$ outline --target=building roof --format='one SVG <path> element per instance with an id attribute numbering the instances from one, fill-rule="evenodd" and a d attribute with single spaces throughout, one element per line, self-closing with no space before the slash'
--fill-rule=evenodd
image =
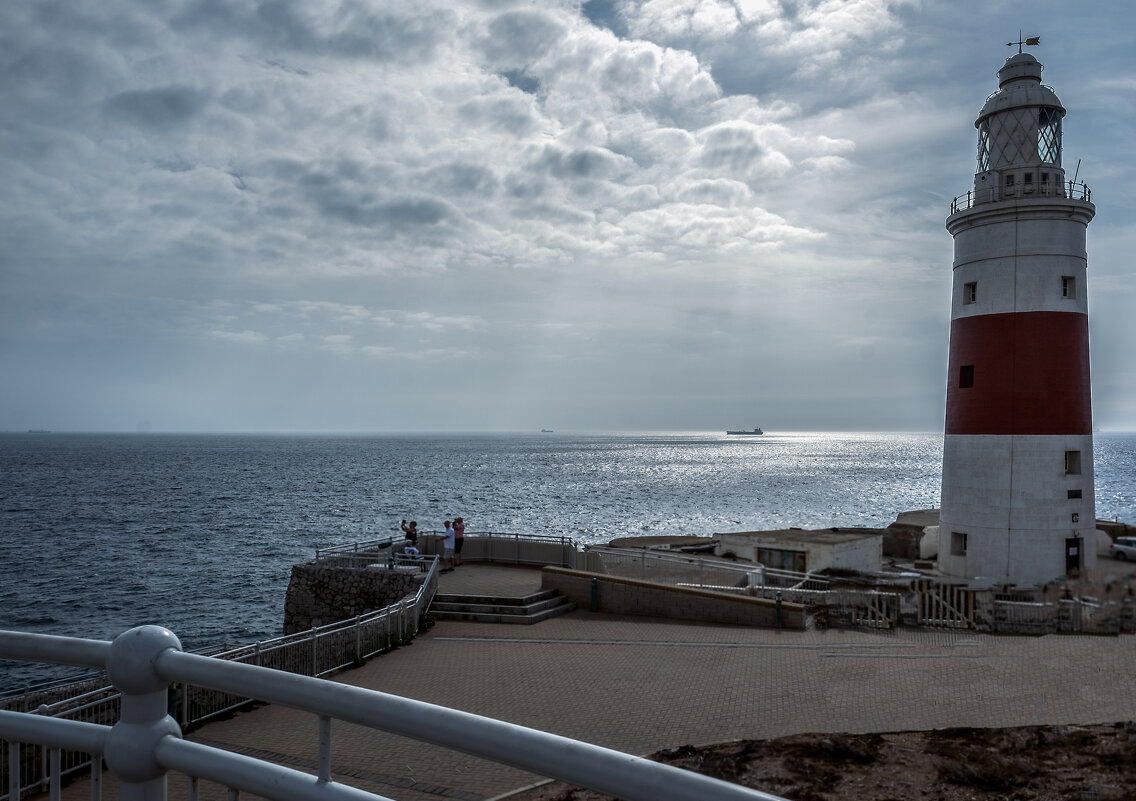
<path id="1" fill-rule="evenodd" d="M 822 544 L 837 544 L 882 536 L 883 530 L 871 528 L 835 528 L 808 530 L 798 528 L 764 531 L 730 532 L 715 534 L 716 537 L 739 537 L 752 539 L 756 541 L 806 541 Z"/>

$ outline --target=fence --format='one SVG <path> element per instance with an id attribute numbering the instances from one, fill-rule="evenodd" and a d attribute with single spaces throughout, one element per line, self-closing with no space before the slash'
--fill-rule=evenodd
<path id="1" fill-rule="evenodd" d="M 775 569 L 753 564 L 740 564 L 723 560 L 664 551 L 645 549 L 625 549 L 591 545 L 587 550 L 589 557 L 589 569 L 617 576 L 661 583 L 727 591 L 755 593 L 750 588 L 760 588 L 822 591 L 830 586 L 830 581 L 810 574 Z"/>
<path id="2" fill-rule="evenodd" d="M 48 785 L 53 801 L 60 796 L 62 751 L 89 752 L 91 759 L 92 799 L 100 798 L 102 760 L 121 781 L 120 797 L 126 801 L 165 801 L 167 772 L 173 770 L 189 776 L 188 798 L 197 801 L 200 778 L 227 786 L 231 800 L 243 790 L 271 799 L 329 801 L 383 798 L 331 780 L 331 747 L 333 719 L 394 733 L 635 801 L 678 801 L 693 798 L 712 798 L 718 801 L 783 801 L 774 796 L 669 766 L 563 737 L 427 703 L 258 666 L 183 652 L 175 635 L 156 626 L 143 626 L 123 633 L 112 642 L 0 631 L 0 657 L 104 668 L 120 691 L 121 715 L 113 726 L 6 711 L 0 712 L 0 738 L 7 739 L 7 800 L 18 801 L 26 743 L 45 747 L 50 765 Z M 318 715 L 319 744 L 316 776 L 182 739 L 176 721 L 167 714 L 167 689 L 178 684 L 204 687 L 230 696 L 251 697 Z"/>
<path id="3" fill-rule="evenodd" d="M 413 638 L 437 590 L 437 558 L 431 557 L 420 561 L 407 560 L 416 570 L 425 567 L 427 575 L 413 598 L 404 599 L 386 608 L 295 634 L 213 654 L 211 658 L 306 676 L 319 677 L 356 665 L 375 655 L 392 649 Z M 7 789 L 0 801 L 14 801 L 22 790 L 47 790 L 53 772 L 66 778 L 92 766 L 90 754 L 66 750 L 54 752 L 59 764 L 53 766 L 47 749 L 30 749 L 24 745 L 16 761 L 23 768 L 17 772 L 12 769 L 12 758 L 0 764 L 0 790 Z M 168 712 L 183 730 L 223 715 L 248 704 L 255 696 L 181 682 L 171 684 L 168 691 Z M 106 725 L 120 718 L 122 694 L 112 687 L 102 687 L 80 695 L 37 707 L 36 715 L 89 724 Z M 13 792 L 12 776 L 25 776 L 25 784 Z"/>
<path id="4" fill-rule="evenodd" d="M 980 190 L 970 190 L 965 194 L 953 198 L 951 205 L 951 214 L 966 210 L 980 204 L 1029 197 L 1051 197 L 1091 202 L 1091 190 L 1083 181 L 1079 183 L 1070 180 L 1065 182 L 1030 184 L 1022 183 L 1009 187 L 993 186 Z"/>
<path id="5" fill-rule="evenodd" d="M 494 532 L 467 532 L 464 537 L 462 557 L 464 561 L 488 561 L 498 563 L 549 565 L 571 568 L 576 568 L 578 549 L 575 541 L 570 537 Z M 339 561 L 371 563 L 384 561 L 401 550 L 402 539 L 387 537 L 324 548 L 316 551 L 316 561 L 332 559 Z M 419 533 L 419 547 L 425 553 L 440 553 L 442 532 L 424 531 Z"/>

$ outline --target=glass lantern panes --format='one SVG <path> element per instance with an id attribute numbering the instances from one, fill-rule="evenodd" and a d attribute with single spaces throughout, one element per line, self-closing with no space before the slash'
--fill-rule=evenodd
<path id="1" fill-rule="evenodd" d="M 987 120 L 983 120 L 980 124 L 979 129 L 978 152 L 978 169 L 980 173 L 989 170 L 990 162 L 989 124 Z"/>
<path id="2" fill-rule="evenodd" d="M 1038 155 L 1043 162 L 1061 165 L 1061 116 L 1056 109 L 1042 107 L 1039 111 L 1038 124 Z"/>

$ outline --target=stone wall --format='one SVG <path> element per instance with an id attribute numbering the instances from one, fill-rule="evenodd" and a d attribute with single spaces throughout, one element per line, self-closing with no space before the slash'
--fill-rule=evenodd
<path id="1" fill-rule="evenodd" d="M 332 623 L 383 608 L 415 593 L 425 574 L 390 570 L 382 568 L 337 566 L 333 560 L 298 564 L 293 566 L 285 601 L 283 633 L 287 635 Z"/>
<path id="2" fill-rule="evenodd" d="M 776 627 L 776 601 L 693 588 L 670 586 L 639 580 L 546 566 L 542 571 L 542 588 L 557 590 L 565 597 L 576 603 L 578 609 L 587 610 L 591 608 L 592 579 L 596 579 L 598 592 L 598 611 L 611 614 L 635 615 L 704 622 L 771 627 Z M 801 630 L 805 629 L 805 608 L 799 604 L 782 603 L 781 615 L 783 628 Z"/>

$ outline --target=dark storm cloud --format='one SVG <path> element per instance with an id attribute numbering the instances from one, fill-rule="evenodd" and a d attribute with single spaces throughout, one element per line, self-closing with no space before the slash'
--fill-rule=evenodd
<path id="1" fill-rule="evenodd" d="M 534 111 L 527 95 L 517 96 L 517 92 L 512 92 L 510 96 L 497 96 L 478 98 L 461 105 L 457 110 L 463 119 L 472 124 L 482 127 L 505 131 L 521 137 L 532 132 L 538 127 L 540 119 Z"/>
<path id="2" fill-rule="evenodd" d="M 318 5 L 271 0 L 242 6 L 221 0 L 198 0 L 170 21 L 174 30 L 195 30 L 217 35 L 252 39 L 270 47 L 336 58 L 366 58 L 384 61 L 411 58 L 429 59 L 438 45 L 457 26 L 457 18 L 450 10 L 407 8 L 405 12 L 385 10 L 381 3 L 373 6 L 351 2 L 338 3 L 329 14 L 321 14 Z"/>
<path id="3" fill-rule="evenodd" d="M 355 191 L 338 184 L 329 182 L 317 188 L 313 187 L 308 196 L 323 215 L 357 226 L 371 229 L 378 239 L 413 234 L 412 230 L 456 223 L 461 216 L 452 205 L 438 198 L 424 195 L 388 198 L 364 191 Z"/>
<path id="4" fill-rule="evenodd" d="M 620 157 L 608 150 L 596 147 L 588 147 L 569 150 L 550 145 L 545 147 L 537 163 L 539 167 L 560 178 L 599 178 L 612 177 L 629 160 Z"/>
<path id="5" fill-rule="evenodd" d="M 160 130 L 185 124 L 202 111 L 208 102 L 208 97 L 204 92 L 182 85 L 172 85 L 150 89 L 125 91 L 108 98 L 103 105 L 105 111 L 112 117 L 118 117 L 145 127 Z"/>
<path id="6" fill-rule="evenodd" d="M 537 11 L 510 11 L 497 17 L 489 24 L 482 45 L 485 54 L 493 61 L 506 66 L 522 68 L 544 55 L 567 34 L 567 30 L 561 22 L 550 14 Z"/>
<path id="7" fill-rule="evenodd" d="M 441 195 L 460 194 L 475 194 L 482 197 L 490 197 L 497 192 L 500 182 L 492 171 L 482 166 L 468 163 L 454 162 L 433 168 L 423 175 L 424 184 Z"/>

